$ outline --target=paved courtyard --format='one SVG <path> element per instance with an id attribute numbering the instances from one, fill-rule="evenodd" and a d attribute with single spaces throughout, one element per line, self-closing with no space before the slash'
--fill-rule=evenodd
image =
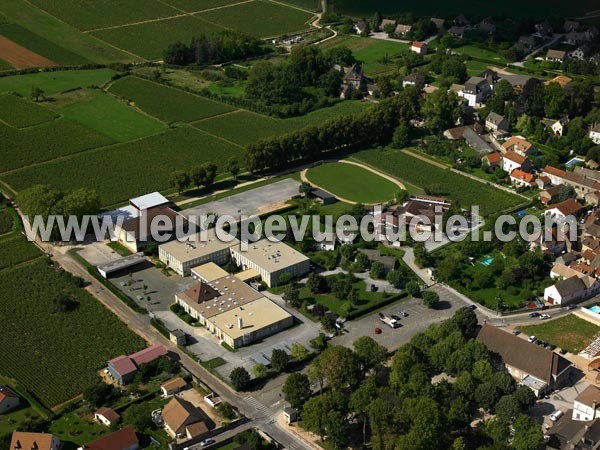
<path id="1" fill-rule="evenodd" d="M 186 217 L 193 216 L 201 216 L 215 213 L 219 216 L 229 215 L 239 220 L 241 214 L 248 216 L 256 216 L 283 207 L 285 203 L 293 197 L 299 194 L 299 189 L 300 183 L 292 179 L 285 179 L 275 183 L 260 187 L 244 192 L 182 211 Z"/>

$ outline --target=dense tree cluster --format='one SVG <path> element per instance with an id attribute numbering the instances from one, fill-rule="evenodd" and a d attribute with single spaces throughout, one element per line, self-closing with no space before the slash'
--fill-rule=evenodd
<path id="1" fill-rule="evenodd" d="M 165 63 L 173 65 L 184 66 L 192 64 L 196 64 L 200 65 L 220 63 L 250 57 L 259 56 L 269 51 L 269 48 L 264 46 L 261 41 L 255 38 L 233 30 L 227 30 L 209 34 L 203 34 L 192 39 L 189 44 L 182 42 L 177 42 L 172 44 L 165 50 L 164 57 Z"/>
<path id="2" fill-rule="evenodd" d="M 323 157 L 323 153 L 338 150 L 361 149 L 389 143 L 395 130 L 400 123 L 406 124 L 419 114 L 419 94 L 417 90 L 411 87 L 406 89 L 396 96 L 381 102 L 363 113 L 345 117 L 333 118 L 318 126 L 309 127 L 286 135 L 259 141 L 246 147 L 246 167 L 252 171 L 283 168 L 293 162 L 318 160 Z"/>

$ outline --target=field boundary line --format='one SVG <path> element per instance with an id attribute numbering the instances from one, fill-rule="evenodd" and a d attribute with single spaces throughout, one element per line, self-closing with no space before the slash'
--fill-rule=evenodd
<path id="1" fill-rule="evenodd" d="M 233 114 L 237 114 L 243 112 L 249 112 L 243 109 L 236 109 L 232 111 L 228 111 L 199 119 L 188 124 L 194 127 L 195 127 L 195 124 L 207 121 L 215 118 Z"/>
<path id="2" fill-rule="evenodd" d="M 24 261 L 18 263 L 11 266 L 3 267 L 5 268 L 0 268 L 0 272 L 19 269 L 20 268 L 34 263 L 43 258 L 47 258 L 47 254 L 42 254 L 34 258 Z"/>
<path id="3" fill-rule="evenodd" d="M 198 131 L 212 137 L 220 140 L 241 149 L 245 149 L 245 147 L 241 145 L 229 140 L 219 136 L 213 134 L 209 132 L 192 126 L 192 128 L 193 128 Z"/>
<path id="4" fill-rule="evenodd" d="M 295 5 L 293 5 L 282 2 L 275 0 L 265 0 L 265 1 L 283 6 L 302 11 L 303 12 L 313 15 L 312 19 L 310 20 L 314 20 L 314 16 L 318 15 L 313 11 L 308 10 Z M 316 28 L 320 28 L 322 27 L 318 27 Z"/>
<path id="5" fill-rule="evenodd" d="M 357 158 L 353 156 L 351 156 L 346 160 L 358 162 L 360 164 L 364 164 L 365 166 L 377 171 L 388 176 L 393 179 L 397 180 L 406 186 L 410 186 L 413 190 L 418 191 L 424 193 L 423 188 L 414 184 L 410 183 L 405 180 L 372 165 Z"/>
<path id="6" fill-rule="evenodd" d="M 108 27 L 101 27 L 80 31 L 84 34 L 86 34 L 103 31 L 134 26 L 163 21 L 175 19 L 187 16 L 192 16 L 208 12 L 227 8 L 243 4 L 254 2 L 258 0 L 244 0 L 239 2 L 227 5 L 202 10 L 186 12 L 167 3 L 160 2 L 172 8 L 176 11 L 182 11 L 182 13 L 170 16 L 143 20 L 124 24 L 107 26 Z M 228 28 L 221 25 L 212 23 L 207 20 L 203 19 L 206 22 L 224 28 Z"/>
<path id="7" fill-rule="evenodd" d="M 417 153 L 415 153 L 407 149 L 403 149 L 402 152 L 422 161 L 430 164 L 437 167 L 445 170 L 450 168 L 450 166 L 430 159 L 424 156 Z"/>

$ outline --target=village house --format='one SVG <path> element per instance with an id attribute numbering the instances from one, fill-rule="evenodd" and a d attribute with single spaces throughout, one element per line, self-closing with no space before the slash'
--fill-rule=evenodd
<path id="1" fill-rule="evenodd" d="M 552 36 L 553 32 L 553 29 L 547 20 L 544 21 L 539 23 L 535 23 L 535 31 L 534 35 L 543 39 L 545 39 Z"/>
<path id="2" fill-rule="evenodd" d="M 523 52 L 529 52 L 536 48 L 537 42 L 535 36 L 531 35 L 529 36 L 520 36 L 515 46 L 517 49 Z"/>
<path id="3" fill-rule="evenodd" d="M 556 137 L 557 136 L 563 136 L 566 131 L 566 127 L 569 120 L 567 116 L 558 120 L 552 124 L 552 130 Z"/>
<path id="4" fill-rule="evenodd" d="M 573 408 L 572 419 L 580 421 L 591 421 L 599 417 L 600 417 L 600 388 L 590 384 L 586 389 L 581 392 L 575 399 L 573 403 Z"/>
<path id="5" fill-rule="evenodd" d="M 112 409 L 107 407 L 102 407 L 94 412 L 94 419 L 106 426 L 109 427 L 117 423 L 120 419 L 120 415 Z"/>
<path id="6" fill-rule="evenodd" d="M 136 450 L 140 448 L 139 440 L 134 430 L 131 426 L 119 430 L 90 443 L 83 445 L 76 450 Z"/>
<path id="7" fill-rule="evenodd" d="M 563 25 L 563 30 L 566 34 L 567 33 L 575 31 L 579 28 L 580 24 L 578 21 L 570 20 L 565 20 L 564 24 Z"/>
<path id="8" fill-rule="evenodd" d="M 14 410 L 20 406 L 20 396 L 7 386 L 3 385 L 0 385 L 0 415 L 5 414 L 9 412 Z"/>
<path id="9" fill-rule="evenodd" d="M 14 431 L 11 438 L 10 450 L 60 450 L 62 446 L 60 439 L 55 435 L 44 433 L 24 432 Z"/>
<path id="10" fill-rule="evenodd" d="M 379 27 L 381 31 L 384 31 L 391 28 L 393 30 L 396 24 L 396 21 L 392 19 L 382 19 L 382 20 Z"/>
<path id="11" fill-rule="evenodd" d="M 413 41 L 410 48 L 411 51 L 421 55 L 426 55 L 428 51 L 428 46 L 426 42 L 418 41 Z"/>
<path id="12" fill-rule="evenodd" d="M 502 167 L 503 159 L 501 154 L 497 152 L 493 152 L 483 157 L 482 161 L 484 166 L 486 166 L 490 171 L 494 171 Z"/>
<path id="13" fill-rule="evenodd" d="M 165 398 L 172 396 L 183 390 L 187 387 L 187 383 L 182 377 L 176 377 L 169 380 L 162 384 L 160 388 L 161 392 L 161 395 Z"/>
<path id="14" fill-rule="evenodd" d="M 163 408 L 161 415 L 164 422 L 164 429 L 171 437 L 180 440 L 187 440 L 201 437 L 208 434 L 209 430 L 204 419 L 203 412 L 187 401 L 177 397 L 173 397 L 171 401 Z"/>
<path id="15" fill-rule="evenodd" d="M 547 52 L 546 57 L 546 61 L 555 62 L 561 62 L 561 63 L 565 60 L 566 56 L 566 52 L 561 50 L 549 49 Z"/>
<path id="16" fill-rule="evenodd" d="M 577 302 L 582 301 L 596 294 L 600 291 L 600 283 L 595 278 L 588 276 L 582 277 L 578 275 L 574 275 L 566 279 L 559 281 L 553 285 L 544 289 L 544 301 L 551 304 L 560 305 L 564 305 Z"/>
<path id="17" fill-rule="evenodd" d="M 398 24 L 393 33 L 399 36 L 405 36 L 409 33 L 410 33 L 412 29 L 412 25 Z"/>
<path id="18" fill-rule="evenodd" d="M 342 85 L 340 89 L 340 98 L 345 99 L 351 98 L 353 92 L 360 92 L 361 85 L 367 81 L 360 64 L 356 63 L 352 67 L 348 69 L 344 69 L 345 73 L 343 77 Z"/>
<path id="19" fill-rule="evenodd" d="M 431 17 L 430 20 L 435 24 L 438 29 L 438 30 L 444 27 L 445 21 L 443 18 L 439 18 Z"/>
<path id="20" fill-rule="evenodd" d="M 511 136 L 507 141 L 502 144 L 503 151 L 507 152 L 512 151 L 524 157 L 530 156 L 536 152 L 535 148 L 530 142 L 523 138 L 519 136 Z"/>
<path id="21" fill-rule="evenodd" d="M 544 205 L 548 205 L 554 203 L 558 201 L 561 190 L 564 186 L 559 184 L 559 185 L 552 186 L 546 189 L 542 190 L 539 194 L 540 200 Z"/>
<path id="22" fill-rule="evenodd" d="M 358 20 L 354 25 L 354 29 L 357 34 L 367 34 L 369 31 L 369 27 L 367 23 L 363 20 Z"/>
<path id="23" fill-rule="evenodd" d="M 596 123 L 591 127 L 588 135 L 591 140 L 597 145 L 600 145 L 600 124 Z"/>
<path id="24" fill-rule="evenodd" d="M 486 323 L 481 329 L 477 337 L 479 341 L 486 345 L 489 351 L 497 354 L 501 357 L 508 372 L 519 384 L 529 387 L 538 397 L 548 391 L 564 385 L 569 379 L 572 364 L 561 355 Z"/>
<path id="25" fill-rule="evenodd" d="M 587 44 L 583 44 L 568 53 L 568 57 L 572 59 L 583 60 L 587 57 L 590 51 L 590 46 Z"/>
<path id="26" fill-rule="evenodd" d="M 421 74 L 417 73 L 412 73 L 408 75 L 403 79 L 403 87 L 405 87 L 409 85 L 419 87 L 417 88 L 422 88 L 425 84 L 425 76 Z"/>
<path id="27" fill-rule="evenodd" d="M 496 131 L 500 130 L 509 131 L 510 127 L 510 123 L 505 117 L 494 112 L 490 112 L 486 118 L 485 126 L 488 130 L 492 131 Z"/>
<path id="28" fill-rule="evenodd" d="M 465 84 L 464 88 L 457 92 L 457 96 L 464 98 L 470 107 L 475 107 L 484 103 L 487 98 L 492 94 L 492 86 L 486 78 L 478 77 L 471 77 Z"/>
<path id="29" fill-rule="evenodd" d="M 460 13 L 453 21 L 454 25 L 464 26 L 468 28 L 472 27 L 471 26 L 471 22 L 464 14 Z"/>
<path id="30" fill-rule="evenodd" d="M 547 164 L 542 171 L 542 174 L 550 179 L 553 185 L 563 184 L 565 180 L 564 179 L 565 171 L 554 167 Z"/>
<path id="31" fill-rule="evenodd" d="M 491 17 L 487 17 L 482 20 L 478 25 L 478 29 L 483 32 L 485 32 L 491 35 L 495 34 L 496 32 L 496 26 L 494 21 Z"/>
<path id="32" fill-rule="evenodd" d="M 531 187 L 537 186 L 533 178 L 535 178 L 533 174 L 525 172 L 519 169 L 514 169 L 510 174 L 510 179 L 512 183 L 518 186 Z"/>
<path id="33" fill-rule="evenodd" d="M 458 39 L 463 39 L 466 31 L 467 31 L 467 27 L 454 25 L 453 26 L 449 28 L 447 32 L 448 34 L 453 36 Z"/>
<path id="34" fill-rule="evenodd" d="M 107 369 L 110 376 L 120 385 L 124 385 L 132 381 L 140 365 L 152 362 L 162 356 L 167 356 L 167 350 L 163 345 L 157 344 L 128 356 L 122 355 L 109 361 Z"/>
<path id="35" fill-rule="evenodd" d="M 573 79 L 567 76 L 561 75 L 559 75 L 550 80 L 545 81 L 544 84 L 547 86 L 552 83 L 556 83 L 560 85 L 563 88 L 573 81 Z"/>
<path id="36" fill-rule="evenodd" d="M 569 198 L 561 202 L 553 204 L 546 209 L 544 215 L 552 217 L 556 219 L 564 219 L 570 216 L 577 217 L 583 208 L 584 207 L 573 198 Z"/>
<path id="37" fill-rule="evenodd" d="M 536 183 L 539 189 L 542 190 L 547 188 L 551 186 L 551 181 L 548 176 L 543 175 L 536 177 Z"/>
<path id="38" fill-rule="evenodd" d="M 534 167 L 530 160 L 523 156 L 513 151 L 507 151 L 502 158 L 502 167 L 504 171 L 510 174 L 514 169 L 520 169 L 528 173 L 533 171 Z"/>

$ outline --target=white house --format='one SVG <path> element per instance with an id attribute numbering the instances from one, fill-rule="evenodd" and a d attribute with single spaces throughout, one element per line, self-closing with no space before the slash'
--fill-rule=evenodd
<path id="1" fill-rule="evenodd" d="M 322 237 L 316 244 L 316 249 L 324 251 L 334 251 L 336 246 L 337 240 L 336 234 L 332 232 L 333 233 L 325 233 Z"/>
<path id="2" fill-rule="evenodd" d="M 563 136 L 566 131 L 566 126 L 569 120 L 567 117 L 558 120 L 551 126 L 553 133 L 557 136 Z"/>
<path id="3" fill-rule="evenodd" d="M 570 198 L 564 201 L 550 205 L 545 211 L 544 215 L 559 219 L 564 219 L 569 216 L 577 216 L 579 212 L 583 209 L 583 206 L 574 199 Z"/>
<path id="4" fill-rule="evenodd" d="M 503 155 L 502 160 L 502 169 L 508 173 L 512 173 L 513 170 L 520 169 L 526 160 L 524 156 L 520 155 L 513 151 L 508 151 Z"/>
<path id="5" fill-rule="evenodd" d="M 551 286 L 547 287 L 544 291 L 544 300 L 550 304 L 559 305 L 567 304 L 584 300 L 596 294 L 600 289 L 600 283 L 592 277 L 587 276 L 583 277 L 574 276 L 560 281 Z"/>
<path id="6" fill-rule="evenodd" d="M 120 415 L 110 408 L 106 407 L 99 408 L 94 414 L 94 419 L 106 426 L 109 427 L 116 423 L 120 420 Z"/>
<path id="7" fill-rule="evenodd" d="M 427 43 L 425 42 L 419 41 L 416 41 L 412 42 L 410 50 L 418 54 L 425 55 L 427 54 L 428 48 Z"/>
<path id="8" fill-rule="evenodd" d="M 590 384 L 586 389 L 581 392 L 574 400 L 573 405 L 572 420 L 583 421 L 590 421 L 600 417 L 600 388 Z"/>
<path id="9" fill-rule="evenodd" d="M 471 77 L 465 84 L 464 88 L 457 92 L 457 95 L 467 100 L 469 106 L 474 107 L 484 102 L 492 93 L 492 87 L 486 78 L 476 77 Z"/>
<path id="10" fill-rule="evenodd" d="M 589 137 L 596 145 L 600 145 L 600 124 L 594 124 L 590 130 L 589 133 Z"/>

